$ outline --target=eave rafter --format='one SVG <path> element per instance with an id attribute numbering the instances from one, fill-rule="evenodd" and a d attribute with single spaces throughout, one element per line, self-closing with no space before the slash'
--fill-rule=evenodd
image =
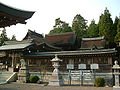
<path id="1" fill-rule="evenodd" d="M 11 7 L 6 5 L 2 3 L 0 3 L 0 28 L 2 28 L 13 25 L 16 25 L 17 23 L 26 24 L 26 21 L 24 20 L 26 20 L 32 17 L 32 16 L 35 12 L 30 11 L 26 11 Z"/>
<path id="2" fill-rule="evenodd" d="M 26 24 L 25 20 L 27 19 L 23 18 L 20 18 L 13 16 L 5 14 L 0 13 L 0 28 L 3 28 L 7 26 L 16 25 L 17 23 Z"/>

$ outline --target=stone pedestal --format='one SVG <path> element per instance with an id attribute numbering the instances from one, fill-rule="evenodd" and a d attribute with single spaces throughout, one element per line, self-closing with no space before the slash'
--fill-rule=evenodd
<path id="1" fill-rule="evenodd" d="M 29 78 L 29 72 L 28 67 L 25 61 L 23 60 L 25 59 L 21 59 L 21 67 L 18 74 L 18 82 L 23 83 L 24 83 L 28 82 Z"/>
<path id="2" fill-rule="evenodd" d="M 115 61 L 115 65 L 113 65 L 113 67 L 114 73 L 113 73 L 115 77 L 115 86 L 113 86 L 113 90 L 120 90 L 120 88 L 119 83 L 120 85 L 119 79 L 120 71 L 119 73 L 120 68 L 117 61 Z"/>
<path id="3" fill-rule="evenodd" d="M 8 70 L 10 72 L 14 72 L 14 68 L 13 67 L 9 67 Z"/>
<path id="4" fill-rule="evenodd" d="M 113 86 L 113 90 L 120 90 L 120 87 Z"/>
<path id="5" fill-rule="evenodd" d="M 57 57 L 57 55 L 54 56 L 56 57 L 51 60 L 53 63 L 54 68 L 55 68 L 49 81 L 49 84 L 47 85 L 52 86 L 62 86 L 63 84 L 62 76 L 60 74 L 59 69 L 58 69 L 60 65 L 59 64 L 60 61 L 63 61 L 61 60 Z"/>

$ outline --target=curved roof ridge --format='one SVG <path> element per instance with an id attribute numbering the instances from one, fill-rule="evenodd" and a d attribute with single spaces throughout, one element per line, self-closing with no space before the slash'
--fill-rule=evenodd
<path id="1" fill-rule="evenodd" d="M 12 9 L 14 9 L 27 12 L 36 12 L 34 11 L 26 10 L 14 7 L 10 5 L 6 4 L 4 4 L 4 3 L 0 1 L 0 5 L 1 4 Z"/>
<path id="2" fill-rule="evenodd" d="M 54 34 L 47 34 L 44 36 L 57 36 L 70 34 L 76 34 L 73 32 L 66 32 L 66 33 Z"/>

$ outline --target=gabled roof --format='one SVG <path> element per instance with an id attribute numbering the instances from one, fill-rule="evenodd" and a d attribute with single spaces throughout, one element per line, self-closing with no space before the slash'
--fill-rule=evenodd
<path id="1" fill-rule="evenodd" d="M 28 32 L 24 38 L 23 41 L 26 40 L 24 41 L 28 40 L 26 41 L 32 40 L 33 40 L 33 41 L 38 47 L 38 48 L 45 47 L 44 49 L 45 51 L 47 47 L 49 49 L 46 51 L 53 50 L 61 50 L 61 48 L 56 47 L 49 44 L 44 40 L 43 35 L 40 34 L 35 32 L 35 31 L 28 30 Z M 42 49 L 43 49 L 44 48 L 42 48 Z"/>
<path id="2" fill-rule="evenodd" d="M 68 45 L 76 43 L 75 42 L 76 36 L 74 32 L 70 32 L 70 33 L 59 34 L 53 35 L 46 35 L 45 37 L 45 41 L 50 44 L 55 45 L 63 45 L 68 44 Z"/>
<path id="3" fill-rule="evenodd" d="M 97 49 L 101 48 L 105 48 L 105 41 L 104 37 L 97 37 L 95 38 L 82 38 L 81 47 L 82 48 L 86 49 L 99 48 Z"/>
<path id="4" fill-rule="evenodd" d="M 15 8 L 12 7 L 4 4 L 0 2 L 0 28 L 4 28 L 4 27 L 12 25 L 16 25 L 18 23 L 25 24 L 26 22 L 24 21 L 32 17 L 32 15 L 36 12 L 31 11 L 27 11 Z"/>
<path id="5" fill-rule="evenodd" d="M 44 42 L 43 36 L 41 34 L 37 33 L 34 31 L 28 30 L 28 31 L 26 35 L 23 39 L 24 40 L 32 40 L 30 39 L 34 40 L 37 45 L 38 45 Z"/>

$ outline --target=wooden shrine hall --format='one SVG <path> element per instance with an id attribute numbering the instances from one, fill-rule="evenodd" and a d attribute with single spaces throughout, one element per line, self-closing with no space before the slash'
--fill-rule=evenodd
<path id="1" fill-rule="evenodd" d="M 28 63 L 29 69 L 29 71 L 34 72 L 52 72 L 53 69 L 51 59 L 54 58 L 55 54 L 57 54 L 59 58 L 63 60 L 64 61 L 60 63 L 61 67 L 60 68 L 61 71 L 66 72 L 67 70 L 67 64 L 74 64 L 74 70 L 78 70 L 78 64 L 85 64 L 87 65 L 87 69 L 90 69 L 90 64 L 99 64 L 99 70 L 97 70 L 98 72 L 107 73 L 112 73 L 112 67 L 114 60 L 115 60 L 117 51 L 113 48 L 114 49 L 106 49 L 105 46 L 105 42 L 104 37 L 92 38 L 83 38 L 81 42 L 81 48 L 73 47 L 75 44 L 77 40 L 76 39 L 76 35 L 73 33 L 60 34 L 56 35 L 51 35 L 44 37 L 40 34 L 39 34 L 34 31 L 28 30 L 28 32 L 25 37 L 22 41 L 18 41 L 14 42 L 14 41 L 5 42 L 5 45 L 1 46 L 0 49 L 0 59 L 3 64 L 7 66 L 10 71 L 17 71 L 19 70 L 20 63 L 20 59 L 26 59 L 24 60 Z M 48 40 L 51 38 L 52 36 L 52 40 Z M 66 38 L 61 38 L 61 37 L 65 37 Z M 69 48 L 66 47 L 68 46 Z"/>

